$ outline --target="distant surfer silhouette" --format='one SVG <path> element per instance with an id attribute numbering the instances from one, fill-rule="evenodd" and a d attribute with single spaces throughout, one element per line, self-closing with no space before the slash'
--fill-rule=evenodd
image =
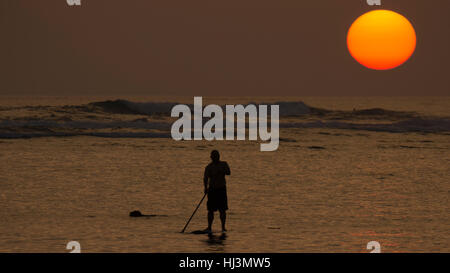
<path id="1" fill-rule="evenodd" d="M 225 175 L 230 175 L 230 169 L 226 161 L 220 161 L 220 153 L 216 150 L 211 151 L 211 158 L 212 162 L 206 166 L 204 174 L 204 191 L 208 196 L 207 206 L 208 214 L 208 228 L 204 231 L 210 233 L 212 230 L 212 226 L 214 218 L 214 212 L 218 210 L 220 212 L 220 216 L 222 227 L 222 231 L 225 232 L 226 230 L 225 223 L 226 225 L 226 211 L 228 207 L 226 185 Z"/>

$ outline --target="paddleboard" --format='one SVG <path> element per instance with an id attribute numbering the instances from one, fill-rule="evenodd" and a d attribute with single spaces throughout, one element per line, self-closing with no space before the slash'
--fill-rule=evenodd
<path id="1" fill-rule="evenodd" d="M 196 230 L 189 233 L 192 234 L 219 234 L 217 233 L 223 234 L 227 232 L 225 231 L 226 232 L 218 231 L 210 231 L 200 230 Z"/>

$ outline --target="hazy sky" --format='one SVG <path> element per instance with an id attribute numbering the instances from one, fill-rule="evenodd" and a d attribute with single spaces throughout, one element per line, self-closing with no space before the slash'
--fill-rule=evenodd
<path id="1" fill-rule="evenodd" d="M 418 44 L 415 54 L 405 65 L 390 71 L 374 71 L 363 67 L 351 58 L 346 47 L 346 34 L 351 24 L 357 17 L 374 8 L 367 5 L 365 0 L 108 0 L 82 0 L 82 7 L 69 7 L 64 0 L 0 0 L 0 95 L 189 95 L 302 96 L 329 95 L 333 96 L 352 95 L 450 95 L 450 0 L 382 0 L 383 8 L 400 12 L 412 22 L 417 32 Z"/>

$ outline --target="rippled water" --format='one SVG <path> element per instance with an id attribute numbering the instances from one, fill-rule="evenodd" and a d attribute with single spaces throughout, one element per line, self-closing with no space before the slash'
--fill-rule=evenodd
<path id="1" fill-rule="evenodd" d="M 449 214 L 450 178 L 450 135 L 446 133 L 433 134 L 417 133 L 395 133 L 317 128 L 304 129 L 282 129 L 281 137 L 285 139 L 277 152 L 262 153 L 257 142 L 193 142 L 154 138 L 105 138 L 81 136 L 20 139 L 0 139 L 0 252 L 68 252 L 65 247 L 69 241 L 80 241 L 82 252 L 368 252 L 365 247 L 369 241 L 379 241 L 383 252 L 450 252 L 450 221 Z M 202 175 L 212 149 L 219 149 L 231 168 L 231 176 L 227 179 L 229 202 L 227 237 L 185 234 L 179 233 L 203 194 Z M 206 227 L 206 204 L 203 204 L 189 226 L 187 232 Z M 132 218 L 127 215 L 132 209 L 161 216 L 150 218 Z M 218 214 L 213 229 L 219 230 Z"/>

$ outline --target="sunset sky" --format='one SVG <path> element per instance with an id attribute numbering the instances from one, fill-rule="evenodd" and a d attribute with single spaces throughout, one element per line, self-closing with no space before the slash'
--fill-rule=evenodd
<path id="1" fill-rule="evenodd" d="M 374 71 L 361 66 L 350 55 L 346 46 L 347 31 L 354 20 L 364 13 L 377 8 L 368 6 L 365 0 L 308 0 L 156 0 L 152 1 L 132 0 L 82 0 L 82 7 L 69 7 L 64 0 L 31 1 L 27 0 L 2 0 L 0 6 L 0 95 L 59 95 L 121 95 L 150 96 L 154 95 L 281 96 L 307 96 L 450 95 L 450 52 L 449 18 L 450 0 L 383 0 L 381 8 L 394 10 L 409 19 L 417 33 L 417 48 L 411 59 L 399 68 L 388 71 Z"/>

